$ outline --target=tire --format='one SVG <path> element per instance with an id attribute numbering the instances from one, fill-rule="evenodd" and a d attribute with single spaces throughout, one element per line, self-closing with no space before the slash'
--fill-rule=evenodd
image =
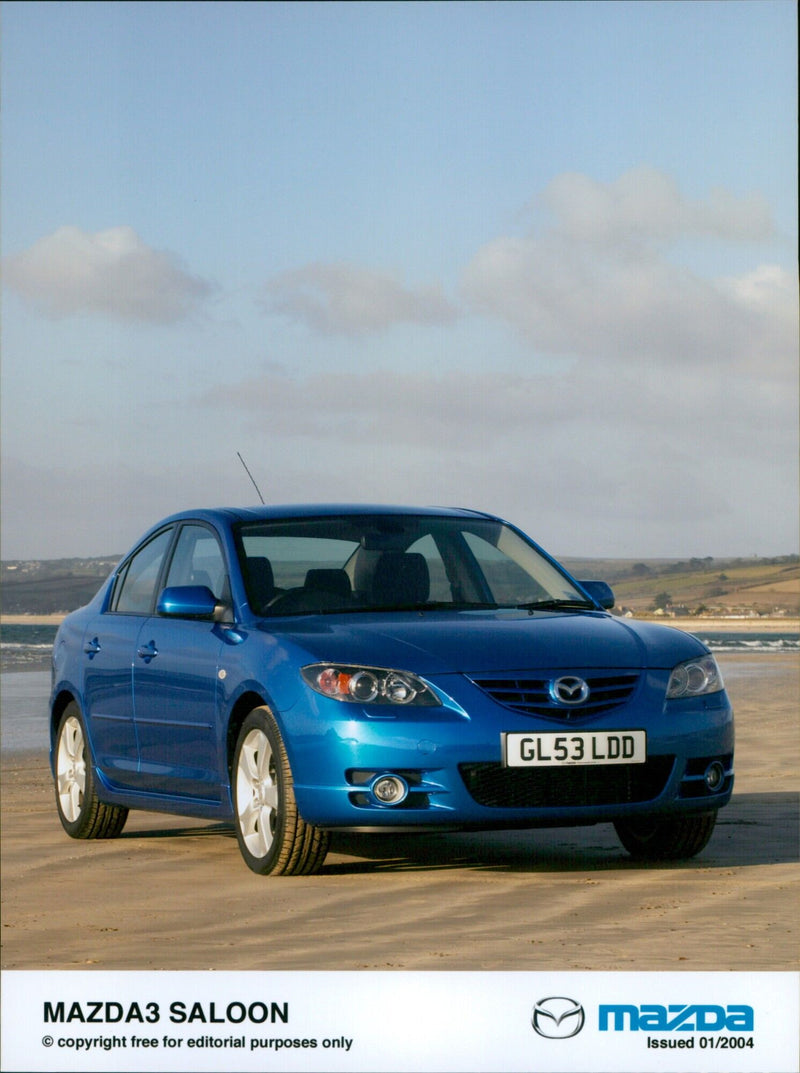
<path id="1" fill-rule="evenodd" d="M 716 810 L 707 813 L 675 817 L 646 816 L 628 821 L 618 821 L 614 823 L 615 830 L 624 847 L 635 859 L 650 860 L 688 859 L 702 851 L 710 840 L 716 821 Z"/>
<path id="2" fill-rule="evenodd" d="M 97 795 L 95 778 L 83 718 L 77 703 L 71 702 L 65 709 L 58 726 L 55 751 L 55 787 L 57 808 L 60 820 L 66 832 L 74 839 L 102 839 L 119 837 L 128 817 L 128 808 L 102 802 Z"/>
<path id="3" fill-rule="evenodd" d="M 325 860 L 331 834 L 306 823 L 299 814 L 294 796 L 292 775 L 284 743 L 275 719 L 265 706 L 252 711 L 243 722 L 234 753 L 232 780 L 234 815 L 238 843 L 244 861 L 252 871 L 262 875 L 308 875 L 317 873 Z"/>

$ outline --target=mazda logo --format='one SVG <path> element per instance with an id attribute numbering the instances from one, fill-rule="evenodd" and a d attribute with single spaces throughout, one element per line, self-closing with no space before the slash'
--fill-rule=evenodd
<path id="1" fill-rule="evenodd" d="M 589 686 L 582 678 L 575 676 L 564 676 L 552 681 L 549 691 L 551 698 L 554 702 L 563 705 L 572 706 L 582 704 L 588 699 L 590 692 Z"/>
<path id="2" fill-rule="evenodd" d="M 566 1039 L 577 1035 L 584 1026 L 585 1014 L 582 1005 L 573 999 L 561 996 L 551 996 L 538 1001 L 533 1008 L 532 1027 L 542 1037 L 552 1039 Z"/>

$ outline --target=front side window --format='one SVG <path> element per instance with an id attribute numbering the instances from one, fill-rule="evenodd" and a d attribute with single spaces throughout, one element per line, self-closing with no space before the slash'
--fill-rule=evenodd
<path id="1" fill-rule="evenodd" d="M 483 534 L 467 531 L 463 533 L 463 537 L 481 572 L 495 601 L 501 605 L 521 605 L 556 597 L 572 598 L 576 595 L 574 587 L 511 530 L 504 528 L 497 533 Z"/>
<path id="2" fill-rule="evenodd" d="M 213 532 L 204 525 L 189 524 L 182 527 L 175 547 L 166 581 L 166 587 L 179 586 L 205 586 L 212 592 L 218 601 L 224 601 L 228 592 L 228 583 L 226 567 L 219 541 Z"/>
<path id="3" fill-rule="evenodd" d="M 304 519 L 246 524 L 238 530 L 241 563 L 250 605 L 257 614 L 271 615 L 423 609 L 462 610 L 568 603 L 589 607 L 589 602 L 563 573 L 517 532 L 492 519 L 402 515 L 375 515 Z"/>
<path id="4" fill-rule="evenodd" d="M 171 528 L 162 531 L 134 554 L 120 573 L 116 588 L 112 600 L 112 610 L 119 613 L 134 614 L 150 614 L 154 603 L 156 587 L 167 551 L 172 539 L 173 531 Z"/>

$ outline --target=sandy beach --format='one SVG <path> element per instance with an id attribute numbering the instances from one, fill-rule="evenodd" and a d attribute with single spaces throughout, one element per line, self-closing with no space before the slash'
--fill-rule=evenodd
<path id="1" fill-rule="evenodd" d="M 636 865 L 622 851 L 610 826 L 545 831 L 408 836 L 337 836 L 322 873 L 317 877 L 264 879 L 249 872 L 240 860 L 232 830 L 214 824 L 151 813 L 132 813 L 122 837 L 110 842 L 71 842 L 58 824 L 45 755 L 7 753 L 2 768 L 2 968 L 7 969 L 330 969 L 797 970 L 799 963 L 798 800 L 800 677 L 796 655 L 730 654 L 721 662 L 737 717 L 737 779 L 734 800 L 721 814 L 710 846 L 695 860 L 678 864 Z"/>

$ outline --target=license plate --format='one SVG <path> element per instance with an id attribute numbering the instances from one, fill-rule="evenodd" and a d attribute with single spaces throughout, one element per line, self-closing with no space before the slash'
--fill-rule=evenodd
<path id="1" fill-rule="evenodd" d="M 506 733 L 502 735 L 504 765 L 511 767 L 634 764 L 646 762 L 646 732 L 642 730 L 614 731 L 561 733 L 557 732 L 533 733 Z"/>

